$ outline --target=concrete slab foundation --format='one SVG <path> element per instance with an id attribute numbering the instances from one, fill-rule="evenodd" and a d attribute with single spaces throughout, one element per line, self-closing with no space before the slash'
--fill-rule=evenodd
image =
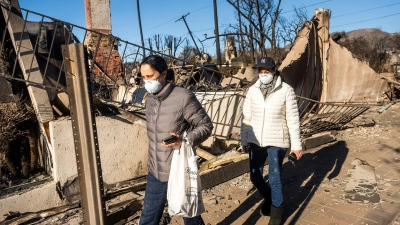
<path id="1" fill-rule="evenodd" d="M 336 141 L 335 134 L 336 136 L 336 131 L 326 131 L 328 132 L 324 132 L 316 134 L 308 138 L 303 139 L 303 145 L 305 149 L 309 149 L 323 145 L 331 142 Z"/>
<path id="2" fill-rule="evenodd" d="M 57 206 L 64 204 L 64 203 L 60 198 L 56 190 L 56 182 L 52 181 L 29 190 L 22 193 L 20 193 L 0 199 L 0 215 L 4 215 L 10 211 L 29 212 L 35 212 L 39 210 L 51 208 Z"/>

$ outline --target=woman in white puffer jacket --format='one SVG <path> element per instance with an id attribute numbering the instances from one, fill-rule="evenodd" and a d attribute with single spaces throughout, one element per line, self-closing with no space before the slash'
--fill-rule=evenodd
<path id="1" fill-rule="evenodd" d="M 259 77 L 256 83 L 249 88 L 243 107 L 243 118 L 241 130 L 241 143 L 245 152 L 249 152 L 250 166 L 250 178 L 253 183 L 265 200 L 260 211 L 261 215 L 271 217 L 269 225 L 281 224 L 283 198 L 281 178 L 281 171 L 283 160 L 286 154 L 286 149 L 291 148 L 290 154 L 294 154 L 298 160 L 302 157 L 302 148 L 300 134 L 298 106 L 293 88 L 289 85 L 282 81 L 280 76 L 276 74 L 276 68 L 274 60 L 269 57 L 264 57 L 259 59 L 257 64 Z M 267 156 L 269 159 L 269 179 L 268 183 L 263 180 L 263 169 Z"/>

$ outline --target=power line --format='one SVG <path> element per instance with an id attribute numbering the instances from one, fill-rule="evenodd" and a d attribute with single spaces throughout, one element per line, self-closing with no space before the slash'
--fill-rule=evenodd
<path id="1" fill-rule="evenodd" d="M 210 6 L 207 6 L 203 8 L 198 9 L 191 12 L 195 12 L 208 8 L 213 7 L 213 5 L 208 5 Z M 225 0 L 221 0 L 221 1 L 217 3 L 217 5 L 221 4 L 225 2 Z"/>
<path id="2" fill-rule="evenodd" d="M 207 28 L 202 30 L 192 31 L 192 33 L 196 33 L 209 30 L 213 30 L 216 28 L 214 27 L 212 28 Z M 228 27 L 230 25 L 226 25 L 222 24 L 223 25 L 219 25 L 219 29 L 220 28 Z"/>
<path id="3" fill-rule="evenodd" d="M 373 20 L 384 18 L 397 15 L 400 15 L 400 13 L 394 13 L 396 14 L 392 14 L 384 16 L 374 18 L 360 21 L 350 23 L 334 26 L 331 27 L 331 28 L 343 26 L 349 25 L 353 24 L 360 23 Z"/>
<path id="4" fill-rule="evenodd" d="M 353 15 L 359 13 L 373 10 L 386 7 L 400 4 L 400 2 L 398 3 L 396 3 L 382 6 L 368 9 L 354 12 L 353 13 L 349 13 L 336 16 L 331 17 L 331 18 L 335 18 L 349 15 Z"/>
<path id="5" fill-rule="evenodd" d="M 161 24 L 155 26 L 151 28 L 144 30 L 144 32 L 146 32 L 150 30 L 154 29 L 169 23 L 178 19 L 182 17 L 174 17 L 176 18 L 167 21 Z M 191 11 L 192 13 L 195 12 L 201 11 L 201 10 L 212 7 L 214 5 L 211 5 L 201 8 Z M 226 0 L 222 0 L 216 4 L 218 4 L 218 5 L 222 3 L 226 2 Z M 135 35 L 131 36 L 126 38 L 130 38 L 138 36 L 139 35 Z M 186 36 L 189 34 L 184 35 Z"/>
<path id="6" fill-rule="evenodd" d="M 166 24 L 170 22 L 180 18 L 181 17 L 177 17 L 175 18 L 170 20 L 159 25 L 153 27 L 146 30 L 144 31 L 148 31 L 156 28 Z"/>
<path id="7" fill-rule="evenodd" d="M 311 5 L 305 6 L 298 8 L 299 9 L 306 8 L 317 5 L 323 3 L 333 1 L 331 0 L 327 0 L 325 1 L 316 3 Z M 286 13 L 296 11 L 294 10 L 289 10 L 291 11 L 286 11 L 281 13 L 281 14 L 285 14 Z"/>
<path id="8" fill-rule="evenodd" d="M 170 22 L 174 21 L 182 17 L 177 17 L 175 18 L 170 20 L 163 23 L 159 25 L 157 25 L 153 27 L 146 30 L 144 31 L 148 31 L 156 28 L 166 24 Z M 197 12 L 202 10 L 208 8 L 212 7 L 214 5 L 211 5 L 201 8 L 191 11 L 191 13 Z M 218 3 L 216 4 L 220 4 L 224 2 L 224 1 L 225 0 L 221 1 Z"/>

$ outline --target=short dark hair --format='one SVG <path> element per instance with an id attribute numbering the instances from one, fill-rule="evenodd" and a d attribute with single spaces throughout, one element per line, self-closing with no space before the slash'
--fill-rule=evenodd
<path id="1" fill-rule="evenodd" d="M 166 62 L 161 56 L 155 55 L 151 55 L 143 59 L 141 63 L 140 62 L 140 67 L 145 64 L 147 64 L 155 70 L 159 72 L 160 73 L 167 70 L 168 68 L 168 66 Z"/>

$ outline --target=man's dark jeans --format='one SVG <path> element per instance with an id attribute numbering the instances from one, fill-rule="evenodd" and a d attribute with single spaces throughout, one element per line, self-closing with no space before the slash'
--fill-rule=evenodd
<path id="1" fill-rule="evenodd" d="M 161 182 L 156 178 L 149 172 L 148 174 L 144 202 L 144 207 L 141 216 L 139 224 L 142 225 L 158 225 L 162 216 L 165 204 L 167 200 L 167 192 L 168 182 Z M 200 215 L 192 218 L 183 218 L 185 225 L 205 225 Z"/>
<path id="2" fill-rule="evenodd" d="M 265 147 L 261 147 L 255 144 L 250 144 L 249 147 L 250 171 L 250 179 L 261 195 L 267 199 L 268 185 L 271 187 L 272 203 L 275 207 L 280 207 L 283 202 L 283 195 L 281 179 L 281 174 L 282 164 L 286 153 L 286 149 L 272 146 Z M 268 156 L 269 162 L 269 167 L 268 172 L 269 180 L 269 184 L 264 180 L 263 175 L 263 170 L 265 162 Z"/>

